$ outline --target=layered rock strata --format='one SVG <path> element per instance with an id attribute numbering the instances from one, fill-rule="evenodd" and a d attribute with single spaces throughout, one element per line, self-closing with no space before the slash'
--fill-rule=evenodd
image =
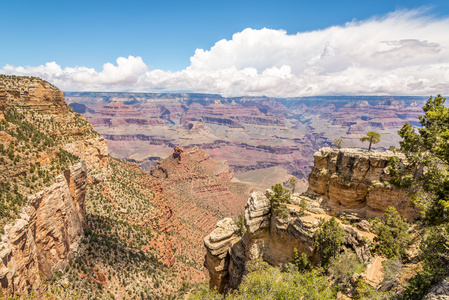
<path id="1" fill-rule="evenodd" d="M 3 87 L 6 92 L 6 98 L 14 99 L 14 105 L 21 108 L 40 112 L 55 114 L 64 114 L 68 108 L 64 100 L 64 93 L 51 84 L 38 78 L 30 77 L 1 76 L 0 79 L 4 85 Z"/>
<path id="2" fill-rule="evenodd" d="M 0 87 L 0 120 L 4 119 L 4 115 L 6 110 L 6 91 Z"/>
<path id="3" fill-rule="evenodd" d="M 87 162 L 81 161 L 59 176 L 54 184 L 46 188 L 42 191 L 29 197 L 29 205 L 23 208 L 20 217 L 14 224 L 5 226 L 5 234 L 1 237 L 0 248 L 0 280 L 2 289 L 6 289 L 12 294 L 26 292 L 39 284 L 41 275 L 48 279 L 52 277 L 54 271 L 63 269 L 67 264 L 69 259 L 73 257 L 77 250 L 85 222 L 85 206 L 84 202 L 87 183 Z"/>
<path id="4" fill-rule="evenodd" d="M 218 222 L 215 230 L 205 237 L 204 242 L 206 246 L 207 250 L 205 261 L 205 266 L 209 271 L 211 279 L 210 286 L 217 289 L 221 294 L 228 283 L 229 275 L 229 262 L 230 258 L 229 251 L 236 242 L 240 240 L 240 238 L 237 234 L 238 229 L 232 218 L 227 218 Z"/>
<path id="5" fill-rule="evenodd" d="M 370 218 L 381 216 L 389 206 L 394 206 L 402 216 L 409 220 L 419 218 L 419 211 L 412 204 L 410 197 L 405 189 L 401 189 L 389 183 L 390 177 L 388 168 L 390 164 L 388 157 L 396 157 L 400 159 L 406 158 L 401 154 L 390 151 L 369 151 L 357 149 L 340 149 L 322 148 L 314 154 L 314 166 L 309 177 L 309 183 L 308 194 L 319 201 L 322 207 L 331 215 L 350 215 L 356 218 Z"/>
<path id="6" fill-rule="evenodd" d="M 313 209 L 301 214 L 301 208 L 296 204 L 301 200 L 296 196 L 288 207 L 288 218 L 281 217 L 272 209 L 266 194 L 259 192 L 254 192 L 249 199 L 245 208 L 245 223 L 246 231 L 242 238 L 237 237 L 238 227 L 228 219 L 219 222 L 216 229 L 204 239 L 206 250 L 206 259 L 205 266 L 209 271 L 211 288 L 223 292 L 237 288 L 243 276 L 247 272 L 250 262 L 259 258 L 275 266 L 294 261 L 294 248 L 300 253 L 305 253 L 313 263 L 319 261 L 313 234 L 318 228 L 321 219 L 329 219 L 330 215 L 312 212 Z M 344 246 L 355 251 L 360 261 L 365 262 L 369 259 L 370 254 L 368 246 L 369 233 L 361 231 L 349 225 L 341 225 L 345 231 Z M 310 207 L 314 207 L 312 199 L 308 199 Z"/>
<path id="7" fill-rule="evenodd" d="M 305 253 L 312 263 L 318 263 L 320 258 L 316 248 L 314 236 L 321 220 L 329 220 L 333 215 L 350 221 L 354 226 L 340 223 L 345 232 L 344 247 L 355 252 L 360 262 L 366 263 L 370 260 L 369 242 L 375 236 L 369 231 L 369 224 L 365 219 L 382 215 L 389 206 L 395 206 L 402 216 L 410 220 L 416 219 L 420 212 L 414 208 L 406 191 L 389 184 L 390 176 L 388 171 L 390 163 L 388 157 L 393 156 L 404 159 L 402 155 L 390 151 L 380 152 L 351 149 L 334 150 L 330 148 L 321 148 L 315 155 L 314 167 L 309 177 L 309 190 L 301 195 L 295 194 L 286 206 L 287 213 L 280 215 L 276 210 L 272 210 L 269 200 L 270 190 L 265 193 L 253 192 L 245 207 L 245 222 L 246 232 L 241 238 L 237 238 L 238 228 L 229 223 L 224 231 L 222 224 L 204 239 L 207 252 L 205 265 L 211 274 L 210 287 L 222 292 L 237 288 L 251 261 L 259 258 L 275 266 L 294 261 L 294 248 L 300 253 Z M 301 210 L 301 199 L 307 202 L 307 212 Z"/>
<path id="8" fill-rule="evenodd" d="M 77 255 L 78 244 L 85 226 L 86 209 L 85 204 L 86 188 L 89 183 L 100 181 L 102 176 L 98 174 L 88 177 L 89 173 L 108 166 L 106 140 L 98 137 L 97 133 L 92 131 L 92 126 L 80 115 L 74 112 L 64 101 L 64 94 L 54 86 L 40 78 L 0 75 L 0 119 L 6 115 L 7 125 L 0 130 L 0 143 L 3 149 L 7 145 L 13 156 L 7 156 L 5 151 L 1 151 L 0 175 L 2 210 L 2 215 L 0 250 L 0 294 L 14 296 L 26 294 L 30 290 L 40 285 L 41 279 L 50 279 L 56 271 L 65 267 L 69 259 Z M 13 183 L 15 189 L 5 188 Z"/>

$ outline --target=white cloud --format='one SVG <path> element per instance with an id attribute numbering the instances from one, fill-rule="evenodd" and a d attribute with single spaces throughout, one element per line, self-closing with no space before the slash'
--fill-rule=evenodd
<path id="1" fill-rule="evenodd" d="M 149 70 L 141 57 L 118 58 L 116 64 L 105 63 L 101 72 L 86 67 L 62 68 L 54 62 L 35 67 L 16 67 L 8 65 L 0 69 L 0 73 L 39 76 L 68 91 L 187 91 L 223 94 L 227 96 L 235 95 L 298 96 L 340 94 L 378 94 L 427 95 L 439 93 L 449 94 L 449 34 L 449 18 L 434 18 L 416 10 L 395 12 L 379 18 L 350 22 L 342 26 L 334 26 L 326 29 L 289 35 L 283 30 L 264 29 L 258 30 L 249 28 L 234 34 L 231 40 L 220 40 L 209 50 L 197 49 L 190 59 L 190 66 L 180 71 Z"/>

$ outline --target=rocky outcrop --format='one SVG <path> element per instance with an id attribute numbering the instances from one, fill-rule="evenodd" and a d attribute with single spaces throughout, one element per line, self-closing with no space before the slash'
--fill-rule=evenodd
<path id="1" fill-rule="evenodd" d="M 71 143 L 65 144 L 63 148 L 67 151 L 77 156 L 86 161 L 90 172 L 92 170 L 97 170 L 104 167 L 107 167 L 108 163 L 108 149 L 106 140 L 102 137 L 91 139 L 85 140 L 81 140 Z"/>
<path id="2" fill-rule="evenodd" d="M 84 202 L 87 183 L 87 163 L 82 161 L 72 167 L 57 178 L 57 182 L 40 192 L 29 197 L 29 205 L 23 208 L 20 217 L 14 224 L 5 226 L 5 234 L 1 237 L 0 248 L 0 280 L 2 288 L 7 290 L 12 294 L 23 293 L 39 284 L 41 275 L 48 279 L 52 277 L 53 273 L 57 270 L 61 270 L 76 253 L 85 223 L 85 206 Z"/>
<path id="3" fill-rule="evenodd" d="M 88 177 L 88 173 L 108 166 L 108 151 L 105 139 L 99 138 L 97 133 L 92 131 L 92 126 L 80 115 L 74 112 L 64 101 L 64 94 L 54 86 L 40 78 L 0 75 L 0 116 L 8 109 L 12 113 L 8 118 L 8 130 L 1 130 L 2 141 L 18 146 L 25 136 L 34 142 L 24 145 L 13 161 L 2 152 L 0 168 L 0 180 L 3 186 L 14 183 L 15 190 L 6 195 L 3 188 L 1 200 L 9 211 L 1 214 L 0 271 L 1 288 L 12 296 L 25 293 L 40 283 L 41 278 L 50 279 L 56 271 L 65 267 L 69 259 L 77 255 L 78 244 L 85 226 L 86 209 L 85 205 L 86 187 L 91 182 L 98 182 L 103 179 L 101 173 Z M 21 201 L 10 201 L 15 196 Z M 13 147 L 12 151 L 18 153 L 18 149 Z M 82 159 L 71 156 L 67 151 Z"/>
<path id="4" fill-rule="evenodd" d="M 433 286 L 430 290 L 422 299 L 425 300 L 448 300 L 449 298 L 449 277 L 445 277 L 447 278 L 442 279 L 439 283 Z"/>
<path id="5" fill-rule="evenodd" d="M 3 83 L 7 98 L 9 97 L 14 100 L 15 106 L 30 110 L 55 114 L 62 114 L 66 113 L 68 107 L 64 100 L 64 93 L 54 86 L 47 82 L 38 78 L 32 77 L 2 76 L 0 80 Z"/>
<path id="6" fill-rule="evenodd" d="M 4 119 L 4 115 L 6 110 L 6 92 L 3 87 L 0 86 L 0 120 Z"/>
<path id="7" fill-rule="evenodd" d="M 238 229 L 234 222 L 230 217 L 217 222 L 217 228 L 205 237 L 204 241 L 207 251 L 205 261 L 205 266 L 209 271 L 211 277 L 210 284 L 210 288 L 218 290 L 221 294 L 227 285 L 229 277 L 229 249 L 241 238 L 237 235 Z"/>
<path id="8" fill-rule="evenodd" d="M 173 154 L 169 157 L 160 161 L 150 170 L 150 175 L 160 181 L 164 188 L 164 192 L 168 195 L 172 202 L 174 214 L 179 216 L 187 222 L 194 224 L 203 230 L 207 233 L 211 232 L 215 227 L 216 222 L 225 217 L 234 217 L 243 211 L 246 201 L 252 190 L 250 186 L 242 183 L 233 181 L 234 174 L 226 161 L 218 161 L 210 157 L 207 152 L 197 147 L 185 148 L 175 145 Z"/>
<path id="9" fill-rule="evenodd" d="M 354 149 L 334 150 L 330 148 L 324 148 L 316 152 L 313 170 L 309 177 L 309 190 L 301 195 L 295 194 L 282 213 L 272 209 L 269 201 L 270 189 L 266 193 L 254 192 L 249 199 L 245 207 L 245 222 L 246 232 L 240 239 L 235 237 L 239 229 L 234 225 L 228 225 L 224 231 L 223 224 L 204 239 L 207 252 L 205 265 L 209 271 L 211 279 L 210 284 L 211 288 L 216 288 L 221 292 L 237 288 L 251 261 L 259 258 L 275 266 L 294 261 L 294 248 L 300 253 L 305 253 L 312 263 L 318 263 L 320 259 L 316 246 L 314 236 L 321 220 L 329 220 L 332 216 L 343 217 L 355 226 L 344 224 L 338 219 L 345 232 L 344 247 L 355 252 L 360 262 L 368 263 L 371 257 L 369 246 L 369 242 L 375 236 L 369 231 L 369 223 L 364 219 L 382 215 L 388 206 L 393 205 L 405 217 L 412 221 L 419 215 L 418 210 L 414 208 L 406 192 L 389 184 L 390 177 L 388 172 L 389 156 L 403 157 L 390 151 L 382 152 L 371 152 Z M 301 209 L 301 200 L 308 204 L 305 212 Z"/>
<path id="10" fill-rule="evenodd" d="M 314 200 L 307 198 L 309 205 L 312 209 L 302 214 L 299 205 L 300 199 L 295 196 L 292 203 L 287 206 L 288 214 L 286 218 L 273 211 L 266 195 L 260 192 L 254 192 L 248 200 L 245 210 L 245 223 L 246 231 L 242 238 L 237 237 L 238 228 L 228 219 L 223 223 L 219 222 L 216 229 L 209 235 L 205 237 L 205 246 L 207 251 L 205 265 L 210 275 L 210 287 L 216 289 L 221 292 L 237 288 L 251 261 L 260 258 L 274 266 L 279 266 L 294 260 L 294 248 L 300 253 L 305 253 L 312 262 L 318 262 L 319 258 L 314 238 L 314 233 L 318 228 L 321 218 L 330 219 L 329 215 L 323 214 L 313 206 Z M 367 262 L 370 256 L 368 244 L 369 234 L 359 230 L 349 225 L 341 225 L 345 231 L 344 246 L 354 251 L 361 262 Z"/>
<path id="11" fill-rule="evenodd" d="M 314 166 L 309 177 L 309 187 L 307 192 L 320 201 L 321 205 L 331 215 L 351 214 L 363 218 L 371 218 L 382 215 L 388 206 L 395 206 L 399 213 L 409 220 L 419 218 L 419 212 L 412 204 L 406 190 L 400 189 L 389 183 L 390 177 L 388 170 L 390 164 L 388 157 L 394 156 L 404 160 L 404 155 L 387 151 L 369 151 L 357 149 L 340 149 L 322 148 L 314 154 Z"/>

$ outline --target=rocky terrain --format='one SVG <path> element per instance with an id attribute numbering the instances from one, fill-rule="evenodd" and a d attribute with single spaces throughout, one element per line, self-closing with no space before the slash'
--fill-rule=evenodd
<path id="1" fill-rule="evenodd" d="M 82 239 L 81 255 L 74 259 L 51 283 L 52 290 L 58 290 L 59 285 L 72 282 L 61 291 L 68 298 L 81 294 L 82 298 L 96 297 L 125 299 L 134 297 L 146 299 L 175 297 L 182 290 L 195 283 L 203 282 L 207 278 L 203 266 L 204 252 L 202 242 L 204 236 L 208 234 L 223 215 L 235 215 L 242 212 L 250 188 L 240 183 L 231 182 L 233 174 L 226 162 L 218 162 L 210 158 L 206 152 L 197 148 L 185 149 L 176 146 L 173 154 L 156 165 L 148 175 L 136 164 L 108 157 L 108 170 L 104 173 L 93 172 L 92 179 L 96 184 L 88 186 L 86 199 L 87 223 L 89 228 Z"/>
<path id="2" fill-rule="evenodd" d="M 0 106 L 1 112 L 0 139 L 0 197 L 1 201 L 0 220 L 1 231 L 0 254 L 0 274 L 1 290 L 11 294 L 24 293 L 41 285 L 41 278 L 50 279 L 56 271 L 63 269 L 76 254 L 79 248 L 81 236 L 87 225 L 85 221 L 86 216 L 85 201 L 88 178 L 88 170 L 98 169 L 100 165 L 105 166 L 104 159 L 107 155 L 106 141 L 93 131 L 91 125 L 81 116 L 73 111 L 64 101 L 64 94 L 49 83 L 36 78 L 21 78 L 13 76 L 0 76 Z M 76 150 L 69 147 L 64 150 L 67 144 L 78 144 L 84 142 L 92 144 L 91 151 L 95 151 L 97 155 L 92 155 L 81 146 Z"/>
<path id="3" fill-rule="evenodd" d="M 93 130 L 91 124 L 81 115 L 73 111 L 64 101 L 64 95 L 54 86 L 37 78 L 9 76 L 0 76 L 0 87 L 0 207 L 1 240 L 0 245 L 0 297 L 31 293 L 37 296 L 89 299 L 167 298 L 176 295 L 179 289 L 186 289 L 190 284 L 204 281 L 206 275 L 202 264 L 204 255 L 202 240 L 222 217 L 242 213 L 251 188 L 235 179 L 233 171 L 225 161 L 216 161 L 202 149 L 175 147 L 173 154 L 158 162 L 148 175 L 137 164 L 109 158 L 106 140 Z"/>
<path id="4" fill-rule="evenodd" d="M 412 205 L 411 200 L 406 190 L 397 187 L 389 183 L 390 177 L 388 168 L 390 164 L 388 157 L 406 158 L 403 154 L 386 151 L 369 152 L 358 149 L 346 149 L 336 150 L 329 148 L 323 148 L 314 154 L 314 166 L 309 177 L 309 185 L 307 193 L 319 202 L 321 207 L 332 215 L 363 219 L 378 217 L 384 214 L 386 208 L 393 205 L 403 217 L 411 221 L 419 218 L 419 211 Z"/>
<path id="5" fill-rule="evenodd" d="M 87 167 L 84 161 L 73 166 L 62 175 L 57 178 L 57 182 L 40 192 L 29 197 L 28 205 L 21 210 L 20 218 L 10 225 L 5 226 L 4 233 L 0 245 L 1 250 L 0 254 L 1 262 L 0 277 L 3 289 L 7 290 L 12 294 L 24 292 L 37 287 L 40 282 L 39 274 L 50 280 L 55 271 L 63 269 L 74 256 L 79 247 L 80 238 L 85 226 L 85 205 L 84 201 L 87 182 Z"/>
<path id="6" fill-rule="evenodd" d="M 217 221 L 226 216 L 236 217 L 239 214 L 243 213 L 246 201 L 252 190 L 250 186 L 234 180 L 234 172 L 229 166 L 226 161 L 218 161 L 210 157 L 207 152 L 196 147 L 185 149 L 176 145 L 173 154 L 166 159 L 159 162 L 150 170 L 150 174 L 158 180 L 162 185 L 164 189 L 164 193 L 170 198 L 173 213 L 189 224 L 193 224 L 204 233 L 209 233 L 214 227 Z M 195 240 L 201 243 L 202 238 L 200 237 Z"/>
<path id="7" fill-rule="evenodd" d="M 75 110 L 83 114 L 108 141 L 111 156 L 135 162 L 148 171 L 156 161 L 169 156 L 172 148 L 176 145 L 187 147 L 197 146 L 208 151 L 210 156 L 219 160 L 226 159 L 238 177 L 241 175 L 253 183 L 256 179 L 250 177 L 255 173 L 243 174 L 249 171 L 274 167 L 278 167 L 279 175 L 286 171 L 299 179 L 303 186 L 306 186 L 308 175 L 311 171 L 314 151 L 324 146 L 330 146 L 336 138 L 342 138 L 346 147 L 363 147 L 359 139 L 370 130 L 377 131 L 382 135 L 381 142 L 373 147 L 380 149 L 387 149 L 391 146 L 398 146 L 399 139 L 397 132 L 404 122 L 416 123 L 417 116 L 422 114 L 421 107 L 425 99 L 421 97 L 326 97 L 292 98 L 284 99 L 261 97 L 224 98 L 218 95 L 198 94 L 101 93 L 67 93 L 66 100 Z"/>
<path id="8" fill-rule="evenodd" d="M 370 226 L 366 219 L 383 214 L 388 206 L 395 206 L 402 215 L 410 220 L 414 220 L 419 217 L 417 209 L 412 207 L 410 197 L 387 183 L 389 179 L 388 171 L 389 161 L 386 157 L 399 155 L 392 152 L 371 152 L 353 149 L 334 150 L 330 148 L 324 148 L 315 153 L 315 162 L 313 170 L 309 177 L 309 188 L 306 193 L 293 195 L 291 203 L 286 205 L 287 217 L 273 209 L 269 199 L 272 191 L 263 192 L 254 192 L 245 206 L 245 223 L 246 231 L 243 236 L 239 236 L 239 227 L 230 219 L 224 219 L 218 222 L 215 230 L 205 237 L 204 242 L 207 252 L 205 263 L 210 275 L 210 287 L 222 292 L 237 288 L 251 261 L 261 259 L 276 267 L 294 260 L 294 247 L 301 253 L 305 253 L 310 261 L 318 263 L 320 259 L 313 233 L 318 229 L 321 220 L 327 220 L 336 215 L 345 232 L 344 247 L 353 250 L 361 263 L 369 266 L 375 264 L 376 259 L 371 256 L 369 243 L 375 237 L 369 230 Z M 301 201 L 306 201 L 307 211 L 301 213 Z M 364 276 L 366 280 L 371 281 L 367 271 Z"/>

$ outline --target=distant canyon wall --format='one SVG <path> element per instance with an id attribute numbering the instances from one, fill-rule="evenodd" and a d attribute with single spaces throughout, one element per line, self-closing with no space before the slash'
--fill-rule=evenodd
<path id="1" fill-rule="evenodd" d="M 345 147 L 361 147 L 360 137 L 370 130 L 377 131 L 382 135 L 380 143 L 374 146 L 381 149 L 388 149 L 391 145 L 398 146 L 399 137 L 396 131 L 406 122 L 416 123 L 422 112 L 421 106 L 425 102 L 425 97 L 356 97 L 322 97 L 288 98 L 246 97 L 226 98 L 218 95 L 202 94 L 103 93 L 67 93 L 66 100 L 74 109 L 82 113 L 109 142 L 110 152 L 113 156 L 139 163 L 145 170 L 149 170 L 157 160 L 170 156 L 172 148 L 176 145 L 187 147 L 197 146 L 208 151 L 214 159 L 225 159 L 237 174 L 258 169 L 279 166 L 301 179 L 307 179 L 312 167 L 313 155 L 316 149 L 330 145 L 337 138 L 343 138 Z"/>

